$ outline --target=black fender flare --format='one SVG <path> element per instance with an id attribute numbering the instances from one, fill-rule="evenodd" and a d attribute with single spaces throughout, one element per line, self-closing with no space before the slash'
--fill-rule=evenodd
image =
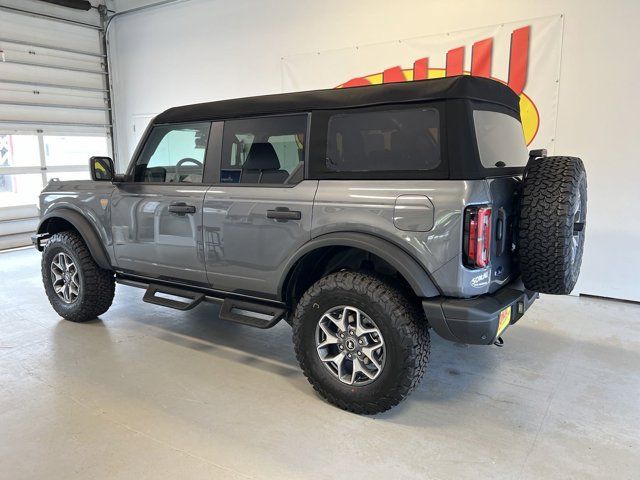
<path id="1" fill-rule="evenodd" d="M 373 235 L 356 232 L 336 232 L 321 235 L 308 242 L 298 249 L 286 262 L 278 288 L 280 298 L 285 298 L 286 284 L 297 262 L 307 254 L 322 247 L 337 246 L 344 246 L 357 248 L 371 253 L 381 258 L 397 270 L 408 283 L 418 297 L 428 298 L 441 295 L 440 290 L 424 268 L 410 255 L 392 242 Z"/>
<path id="2" fill-rule="evenodd" d="M 95 229 L 86 218 L 76 211 L 69 208 L 57 208 L 44 215 L 40 221 L 37 231 L 38 234 L 47 233 L 47 226 L 50 220 L 57 218 L 65 220 L 71 224 L 80 234 L 88 248 L 94 260 L 102 269 L 113 270 L 113 268 L 103 244 Z"/>

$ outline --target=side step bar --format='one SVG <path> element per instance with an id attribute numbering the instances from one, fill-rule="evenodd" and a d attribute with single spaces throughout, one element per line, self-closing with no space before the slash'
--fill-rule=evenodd
<path id="1" fill-rule="evenodd" d="M 221 319 L 238 323 L 264 329 L 270 328 L 276 325 L 284 316 L 286 312 L 281 308 L 258 303 L 237 300 L 226 298 L 222 305 L 219 316 Z"/>
<path id="2" fill-rule="evenodd" d="M 204 300 L 205 296 L 204 294 L 166 286 L 154 284 L 150 284 L 147 289 L 142 300 L 145 302 L 167 307 L 185 311 L 193 308 Z M 169 295 L 175 297 L 183 298 L 188 301 L 183 301 L 161 297 L 156 294 Z"/>
<path id="3" fill-rule="evenodd" d="M 263 329 L 271 328 L 286 316 L 286 309 L 279 306 L 257 301 L 233 299 L 211 294 L 181 288 L 173 286 L 143 282 L 117 276 L 117 282 L 146 290 L 142 301 L 149 303 L 185 311 L 193 308 L 204 301 L 221 304 L 219 316 L 220 319 Z M 169 296 L 175 298 L 167 298 Z"/>

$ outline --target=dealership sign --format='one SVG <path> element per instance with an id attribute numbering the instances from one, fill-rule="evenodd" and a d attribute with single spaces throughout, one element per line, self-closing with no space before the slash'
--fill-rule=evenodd
<path id="1" fill-rule="evenodd" d="M 527 144 L 534 148 L 546 148 L 553 153 L 558 99 L 563 18 L 556 16 L 503 24 L 475 29 L 343 49 L 295 55 L 282 58 L 282 91 L 294 91 L 327 88 L 342 88 L 436 78 L 465 74 L 492 78 L 506 84 L 519 95 L 524 134 Z"/>

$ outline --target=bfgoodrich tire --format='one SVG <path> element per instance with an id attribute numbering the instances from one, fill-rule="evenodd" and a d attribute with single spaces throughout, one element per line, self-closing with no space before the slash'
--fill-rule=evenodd
<path id="1" fill-rule="evenodd" d="M 41 267 L 44 287 L 48 298 L 53 308 L 62 317 L 73 322 L 84 322 L 94 319 L 108 310 L 112 303 L 115 291 L 115 281 L 113 272 L 100 268 L 95 262 L 82 238 L 75 232 L 69 231 L 52 234 L 43 252 Z"/>
<path id="2" fill-rule="evenodd" d="M 430 350 L 430 339 L 424 314 L 414 302 L 390 284 L 372 275 L 344 271 L 331 274 L 318 281 L 306 292 L 298 304 L 293 317 L 293 339 L 298 360 L 305 375 L 316 391 L 331 403 L 345 410 L 361 414 L 376 414 L 392 408 L 405 398 L 419 383 L 426 369 Z"/>
<path id="3" fill-rule="evenodd" d="M 577 157 L 541 157 L 529 161 L 524 174 L 521 201 L 518 240 L 518 248 L 523 282 L 526 288 L 538 292 L 552 294 L 569 294 L 575 285 L 579 275 L 583 251 L 587 208 L 587 180 L 583 162 Z"/>

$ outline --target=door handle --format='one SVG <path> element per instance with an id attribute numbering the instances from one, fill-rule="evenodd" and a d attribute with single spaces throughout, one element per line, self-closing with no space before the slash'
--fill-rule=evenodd
<path id="1" fill-rule="evenodd" d="M 286 207 L 276 207 L 275 210 L 268 210 L 266 214 L 267 218 L 275 219 L 279 222 L 285 222 L 291 220 L 301 220 L 301 211 L 293 211 Z"/>
<path id="2" fill-rule="evenodd" d="M 496 227 L 495 238 L 497 242 L 496 249 L 496 253 L 498 257 L 503 254 L 505 250 L 507 237 L 507 221 L 505 209 L 501 207 L 498 211 L 498 218 L 496 223 Z"/>
<path id="3" fill-rule="evenodd" d="M 196 212 L 196 207 L 192 205 L 189 205 L 183 202 L 176 202 L 178 203 L 173 203 L 169 205 L 169 212 L 174 213 L 180 215 L 192 214 Z"/>

